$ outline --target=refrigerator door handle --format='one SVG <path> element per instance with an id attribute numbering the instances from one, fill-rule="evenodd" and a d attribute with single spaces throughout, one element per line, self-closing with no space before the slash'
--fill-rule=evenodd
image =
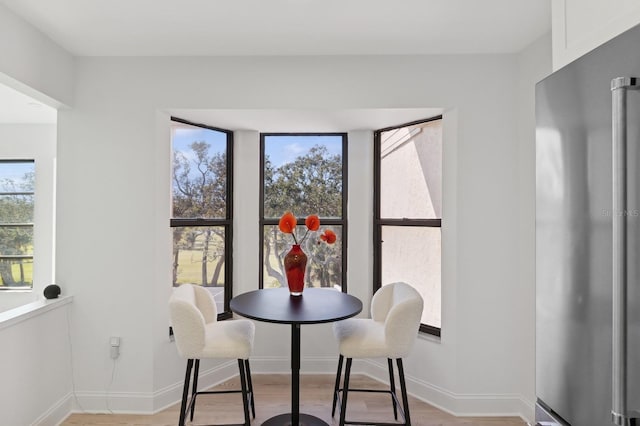
<path id="1" fill-rule="evenodd" d="M 613 195 L 613 208 L 612 212 L 613 226 L 613 326 L 612 353 L 612 420 L 615 425 L 628 426 L 639 424 L 637 413 L 630 413 L 627 409 L 627 219 L 627 165 L 626 161 L 627 129 L 627 90 L 640 90 L 640 80 L 634 77 L 618 77 L 611 80 L 612 102 Z"/>

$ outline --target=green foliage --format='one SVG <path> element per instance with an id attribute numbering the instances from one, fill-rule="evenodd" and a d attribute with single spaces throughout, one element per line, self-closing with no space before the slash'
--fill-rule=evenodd
<path id="1" fill-rule="evenodd" d="M 34 172 L 27 172 L 19 182 L 8 178 L 0 180 L 0 191 L 6 193 L 0 196 L 0 241 L 0 256 L 31 256 L 33 252 L 33 225 L 34 199 L 33 192 L 35 176 Z M 0 282 L 6 286 L 17 286 L 32 285 L 32 261 L 28 259 L 16 259 L 6 258 L 0 260 Z"/>
<path id="2" fill-rule="evenodd" d="M 342 217 L 342 161 L 339 155 L 330 156 L 326 147 L 317 144 L 306 154 L 298 157 L 292 162 L 276 167 L 266 157 L 264 174 L 265 216 L 279 218 L 285 210 L 292 210 L 300 219 L 313 212 L 321 217 Z M 189 146 L 190 152 L 175 152 L 173 166 L 173 218 L 224 218 L 226 210 L 226 155 L 222 153 L 209 153 L 209 145 L 202 141 L 195 141 Z M 174 227 L 174 262 L 173 285 L 188 282 L 204 285 L 218 285 L 225 280 L 219 273 L 224 262 L 224 228 L 219 226 Z M 324 244 L 318 245 L 315 240 L 308 239 L 305 249 L 311 260 L 308 264 L 308 275 L 316 286 L 330 286 L 341 283 L 340 243 L 330 247 Z M 281 259 L 291 246 L 276 227 L 265 232 L 265 264 L 267 281 L 285 283 Z"/>
<path id="3" fill-rule="evenodd" d="M 33 282 L 33 261 L 29 259 L 25 260 L 0 260 L 0 286 L 12 287 L 19 286 L 32 286 Z"/>
<path id="4" fill-rule="evenodd" d="M 218 219 L 226 217 L 226 153 L 209 153 L 210 145 L 203 141 L 194 141 L 189 146 L 191 151 L 186 153 L 178 151 L 174 152 L 173 171 L 173 218 L 194 219 Z M 221 269 L 224 262 L 224 228 L 217 226 L 201 226 L 203 227 L 174 228 L 174 250 L 173 285 L 189 282 L 205 285 L 217 285 L 221 277 Z M 198 280 L 193 280 L 193 259 L 188 263 L 184 263 L 184 257 L 180 255 L 180 250 L 198 251 L 200 255 L 199 260 L 200 272 Z M 214 264 L 213 274 L 210 278 L 208 264 Z"/>
<path id="5" fill-rule="evenodd" d="M 341 217 L 342 197 L 342 166 L 341 157 L 337 155 L 330 156 L 326 147 L 317 144 L 305 155 L 297 157 L 293 162 L 283 164 L 279 168 L 274 168 L 269 160 L 265 159 L 265 180 L 264 184 L 265 204 L 265 217 L 279 218 L 285 211 L 292 211 L 298 217 L 305 217 L 310 214 L 317 214 L 321 217 Z"/>
<path id="6" fill-rule="evenodd" d="M 177 275 L 176 285 L 187 283 L 197 283 L 201 284 L 201 275 L 202 249 L 195 250 L 183 249 L 179 251 L 179 258 L 178 262 L 179 268 Z M 224 287 L 224 276 L 221 275 L 218 282 L 211 284 L 209 280 L 207 285 L 211 285 L 220 287 Z M 207 256 L 210 265 L 217 263 L 216 256 Z"/>
<path id="7" fill-rule="evenodd" d="M 193 156 L 188 156 L 182 152 L 176 152 L 174 156 L 173 169 L 173 214 L 175 218 L 224 218 L 226 210 L 226 153 L 215 153 L 209 156 L 209 144 L 202 141 L 195 141 L 190 146 Z"/>
<path id="8" fill-rule="evenodd" d="M 292 211 L 299 220 L 310 214 L 317 214 L 322 218 L 338 218 L 342 216 L 342 161 L 339 155 L 329 155 L 327 148 L 321 145 L 315 145 L 304 155 L 299 156 L 293 161 L 274 168 L 269 158 L 265 158 L 264 186 L 264 201 L 265 217 L 278 218 L 286 211 Z M 306 281 L 315 287 L 328 287 L 341 284 L 341 242 L 331 246 L 324 244 L 317 244 L 317 238 L 306 239 L 303 249 L 310 259 L 307 264 Z M 265 275 L 264 282 L 271 287 L 276 280 L 283 286 L 287 286 L 282 259 L 291 247 L 292 240 L 278 231 L 277 226 L 267 226 L 264 231 Z M 297 235 L 304 235 L 306 228 L 302 226 L 297 229 Z"/>

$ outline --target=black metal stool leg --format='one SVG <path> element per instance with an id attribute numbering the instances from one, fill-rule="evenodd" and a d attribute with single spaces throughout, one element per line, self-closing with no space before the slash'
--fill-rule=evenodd
<path id="1" fill-rule="evenodd" d="M 337 372 L 335 382 L 333 399 L 332 412 L 332 418 L 335 414 L 335 413 L 338 397 L 340 381 L 344 356 L 340 353 L 339 358 Z"/>
<path id="2" fill-rule="evenodd" d="M 395 382 L 393 366 L 393 362 L 391 358 L 388 358 L 388 368 L 389 372 L 390 388 L 392 394 L 391 397 L 392 402 L 393 406 L 394 418 L 396 420 L 398 419 L 397 414 L 397 409 L 395 395 Z"/>
<path id="3" fill-rule="evenodd" d="M 192 393 L 191 393 L 193 401 L 191 404 L 190 415 L 190 421 L 193 422 L 196 401 L 195 400 L 197 396 L 197 389 L 199 372 L 199 368 L 200 360 L 195 358 L 194 364 L 193 375 L 193 380 Z"/>
<path id="4" fill-rule="evenodd" d="M 405 426 L 410 426 L 411 425 L 408 401 L 406 387 L 404 372 L 403 368 L 402 359 L 398 357 L 397 361 L 399 376 L 401 390 L 403 402 L 404 411 L 405 419 Z"/>
<path id="5" fill-rule="evenodd" d="M 255 420 L 255 411 L 254 394 L 253 390 L 251 373 L 249 361 L 248 359 L 244 361 L 247 378 L 248 385 L 248 389 L 250 396 L 250 404 L 251 408 L 252 416 Z"/>
<path id="6" fill-rule="evenodd" d="M 346 415 L 347 401 L 348 394 L 350 373 L 352 361 L 352 358 L 347 358 L 344 377 L 343 391 L 341 407 L 340 419 L 339 426 L 345 426 Z"/>
<path id="7" fill-rule="evenodd" d="M 249 407 L 249 401 L 247 387 L 247 383 L 245 371 L 244 360 L 238 358 L 238 364 L 241 384 L 243 405 L 244 412 L 245 426 L 250 426 Z"/>
<path id="8" fill-rule="evenodd" d="M 185 379 L 184 383 L 182 400 L 180 413 L 179 422 L 178 426 L 184 426 L 186 414 L 187 400 L 188 399 L 189 385 L 193 363 L 193 359 L 188 359 L 186 369 Z"/>

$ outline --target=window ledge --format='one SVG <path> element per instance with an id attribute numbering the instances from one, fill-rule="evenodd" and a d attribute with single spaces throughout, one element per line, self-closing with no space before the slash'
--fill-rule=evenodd
<path id="1" fill-rule="evenodd" d="M 29 303 L 0 313 L 0 330 L 9 327 L 18 323 L 37 316 L 72 302 L 73 298 L 72 296 L 62 296 L 55 299 L 44 299 Z"/>
<path id="2" fill-rule="evenodd" d="M 425 341 L 428 341 L 436 343 L 441 343 L 441 336 L 435 336 L 435 335 L 424 332 L 419 332 L 418 334 L 418 338 Z"/>

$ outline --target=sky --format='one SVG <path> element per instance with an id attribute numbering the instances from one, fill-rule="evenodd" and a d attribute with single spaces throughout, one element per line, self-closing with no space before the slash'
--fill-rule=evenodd
<path id="1" fill-rule="evenodd" d="M 265 155 L 269 157 L 274 167 L 278 167 L 282 165 L 293 161 L 298 157 L 306 154 L 315 145 L 324 145 L 327 149 L 330 156 L 337 155 L 342 156 L 342 135 L 266 135 L 265 140 Z M 210 144 L 209 154 L 211 155 L 217 152 L 224 152 L 226 145 L 226 134 L 220 131 L 192 126 L 180 123 L 174 122 L 172 136 L 173 150 L 182 152 L 188 155 L 190 151 L 189 145 L 195 141 L 204 141 Z"/>
<path id="2" fill-rule="evenodd" d="M 173 133 L 172 142 L 174 151 L 181 151 L 185 153 L 190 151 L 189 145 L 193 142 L 198 141 L 198 142 L 203 141 L 210 144 L 210 154 L 218 152 L 224 152 L 226 148 L 226 133 L 209 129 L 190 126 L 180 124 L 180 125 L 173 127 Z"/>
<path id="3" fill-rule="evenodd" d="M 314 145 L 324 145 L 327 149 L 330 156 L 338 155 L 342 157 L 342 136 L 338 135 L 270 135 L 265 138 L 265 156 L 268 156 L 274 167 L 278 167 L 286 163 L 292 162 L 298 157 L 306 154 Z"/>
<path id="4" fill-rule="evenodd" d="M 35 163 L 29 159 L 24 161 L 0 161 L 0 192 L 10 192 L 16 189 L 20 189 L 20 185 L 23 181 L 25 174 L 30 172 L 34 172 L 35 168 Z M 15 182 L 16 188 L 5 187 L 3 183 L 7 178 Z"/>

